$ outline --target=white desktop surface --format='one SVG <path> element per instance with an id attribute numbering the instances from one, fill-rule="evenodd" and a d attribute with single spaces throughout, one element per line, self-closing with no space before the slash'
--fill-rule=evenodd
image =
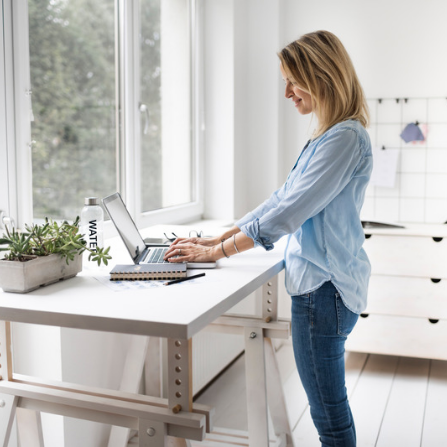
<path id="1" fill-rule="evenodd" d="M 205 271 L 207 275 L 194 281 L 144 290 L 115 292 L 93 277 L 104 269 L 86 268 L 77 276 L 26 294 L 6 293 L 0 291 L 0 320 L 133 334 L 188 339 L 212 322 L 281 271 L 284 266 L 283 260 L 284 242 L 275 243 L 275 249 L 267 252 L 260 247 L 218 262 L 217 268 L 204 270 L 189 270 L 188 275 Z M 111 245 L 113 258 L 109 270 L 117 263 L 131 263 L 120 239 L 107 240 L 105 245 Z"/>

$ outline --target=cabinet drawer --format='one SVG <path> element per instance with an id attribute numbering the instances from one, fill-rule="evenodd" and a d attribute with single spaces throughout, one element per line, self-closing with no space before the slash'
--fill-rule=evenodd
<path id="1" fill-rule="evenodd" d="M 447 280 L 443 279 L 435 283 L 430 278 L 406 277 L 374 275 L 370 279 L 368 294 L 368 304 L 365 313 L 428 318 L 433 319 L 447 319 Z"/>
<path id="2" fill-rule="evenodd" d="M 420 277 L 437 278 L 447 278 L 447 237 L 437 242 L 430 237 L 393 236 L 373 235 L 365 240 L 364 247 L 371 262 L 373 274 L 388 275 L 416 276 Z"/>
<path id="3" fill-rule="evenodd" d="M 346 342 L 346 350 L 351 351 L 425 358 L 447 360 L 447 320 L 441 320 L 435 324 L 430 323 L 427 319 L 378 315 L 369 315 L 369 318 L 360 318 L 353 331 Z"/>

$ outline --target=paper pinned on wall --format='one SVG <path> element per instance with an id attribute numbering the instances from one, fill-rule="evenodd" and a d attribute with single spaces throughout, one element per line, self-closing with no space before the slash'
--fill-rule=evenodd
<path id="1" fill-rule="evenodd" d="M 422 130 L 419 126 L 419 124 L 417 121 L 414 123 L 410 123 L 406 125 L 406 126 L 400 135 L 403 140 L 407 143 L 411 142 L 415 143 L 416 142 L 424 142 L 426 137 L 425 136 Z"/>
<path id="2" fill-rule="evenodd" d="M 373 169 L 370 181 L 370 186 L 377 186 L 389 188 L 394 188 L 395 186 L 397 169 L 399 153 L 399 149 L 393 149 L 373 148 Z"/>

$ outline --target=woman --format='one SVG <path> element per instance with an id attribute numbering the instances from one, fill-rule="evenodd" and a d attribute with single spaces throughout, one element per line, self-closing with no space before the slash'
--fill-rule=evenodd
<path id="1" fill-rule="evenodd" d="M 338 38 L 328 31 L 317 31 L 303 36 L 285 47 L 279 54 L 281 74 L 285 83 L 285 97 L 292 100 L 299 113 L 303 115 L 313 113 L 319 123 L 312 138 L 305 146 L 284 185 L 262 204 L 238 221 L 234 227 L 218 238 L 177 239 L 165 257 L 173 262 L 196 261 L 209 261 L 231 256 L 259 245 L 268 250 L 273 249 L 273 242 L 288 234 L 288 241 L 285 253 L 286 287 L 292 298 L 292 336 L 294 353 L 300 377 L 308 397 L 312 417 L 319 434 L 322 446 L 337 446 L 350 447 L 356 445 L 355 427 L 348 400 L 345 386 L 344 345 L 361 312 L 365 309 L 370 266 L 367 256 L 362 247 L 364 236 L 359 215 L 372 169 L 371 144 L 365 128 L 368 122 L 368 112 L 364 94 L 349 56 Z"/>

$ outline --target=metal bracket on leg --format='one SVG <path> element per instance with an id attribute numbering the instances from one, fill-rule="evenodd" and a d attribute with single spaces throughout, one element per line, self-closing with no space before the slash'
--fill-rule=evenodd
<path id="1" fill-rule="evenodd" d="M 139 422 L 139 430 L 138 428 L 139 436 L 138 435 L 139 443 L 139 447 L 167 447 L 167 431 L 166 424 L 162 422 L 156 421 L 151 421 L 140 419 Z"/>

